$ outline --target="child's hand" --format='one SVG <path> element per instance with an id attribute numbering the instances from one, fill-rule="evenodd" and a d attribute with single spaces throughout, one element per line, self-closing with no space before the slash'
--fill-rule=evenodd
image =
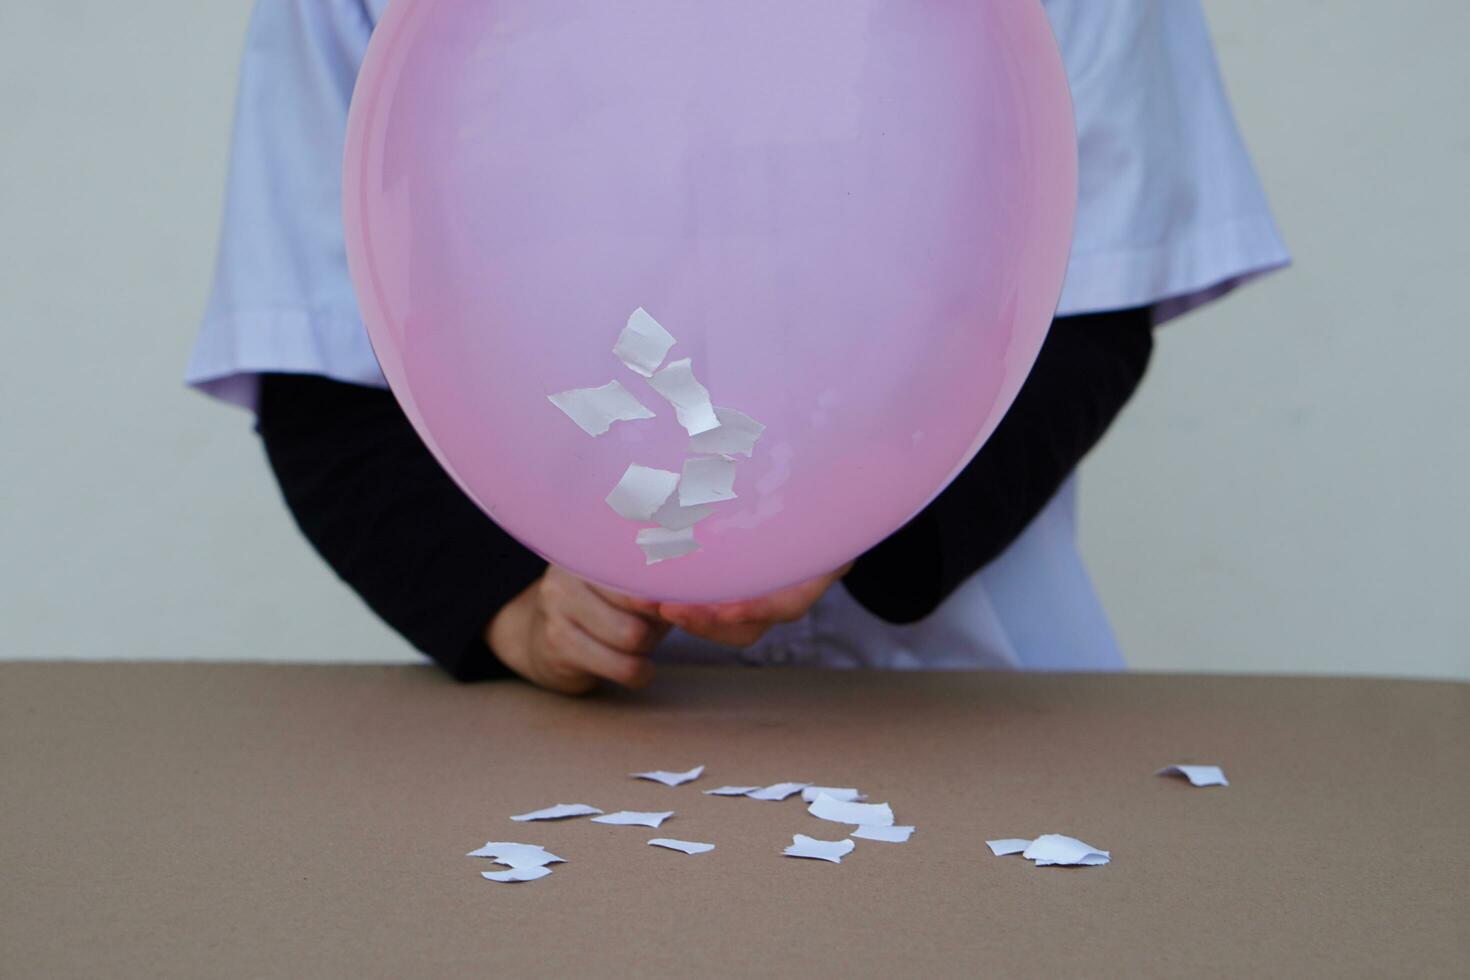
<path id="1" fill-rule="evenodd" d="M 499 658 L 516 673 L 535 684 L 565 694 L 586 694 L 602 679 L 638 689 L 652 679 L 653 667 L 648 655 L 670 628 L 657 618 L 657 603 L 627 597 L 592 585 L 554 564 L 533 584 L 501 609 L 486 630 L 486 642 Z"/>
<path id="2" fill-rule="evenodd" d="M 831 573 L 762 597 L 713 605 L 690 605 L 666 603 L 658 605 L 658 613 L 663 619 L 693 635 L 718 643 L 745 648 L 757 642 L 773 624 L 799 620 L 827 590 L 851 568 L 850 563 Z"/>

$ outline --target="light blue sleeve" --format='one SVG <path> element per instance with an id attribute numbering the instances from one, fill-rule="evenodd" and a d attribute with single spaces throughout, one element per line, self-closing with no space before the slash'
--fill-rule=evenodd
<path id="1" fill-rule="evenodd" d="M 359 314 L 346 262 L 341 211 L 341 172 L 347 113 L 354 84 L 375 20 L 368 0 L 258 0 L 251 17 L 240 77 L 223 222 L 214 281 L 203 322 L 187 371 L 186 382 L 212 395 L 253 410 L 260 372 L 312 373 L 359 384 L 385 385 Z"/>

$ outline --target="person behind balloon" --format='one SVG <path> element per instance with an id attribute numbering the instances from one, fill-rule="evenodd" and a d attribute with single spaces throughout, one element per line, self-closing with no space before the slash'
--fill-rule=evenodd
<path id="1" fill-rule="evenodd" d="M 1202 11 L 1195 0 L 1049 0 L 1045 3 L 1072 83 L 1079 141 L 1080 191 L 1073 253 L 1056 319 L 1029 378 L 995 433 L 949 487 L 906 526 L 844 568 L 765 597 L 711 607 L 658 603 L 617 594 L 542 561 L 486 518 L 437 465 L 386 388 L 358 314 L 344 255 L 340 174 L 346 116 L 357 70 L 386 0 L 257 0 L 241 72 L 225 218 L 213 291 L 186 376 L 190 385 L 253 411 L 271 468 L 300 529 L 331 567 L 394 629 L 460 681 L 517 675 L 558 692 L 583 693 L 603 680 L 634 687 L 649 683 L 657 661 L 894 668 L 1119 669 L 1123 661 L 1076 549 L 1074 470 L 1135 392 L 1150 358 L 1153 328 L 1289 261 L 1225 100 Z"/>

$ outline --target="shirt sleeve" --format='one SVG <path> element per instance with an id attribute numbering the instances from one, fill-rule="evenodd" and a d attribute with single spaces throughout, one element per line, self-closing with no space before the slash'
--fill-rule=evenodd
<path id="1" fill-rule="evenodd" d="M 1072 254 L 1059 306 L 1058 316 L 1149 306 L 1158 324 L 1218 297 L 1254 277 L 1284 266 L 1290 260 L 1230 107 L 1199 0 L 1046 0 L 1046 9 L 1060 45 L 1072 92 L 1078 137 L 1079 167 L 1078 208 Z"/>
<path id="2" fill-rule="evenodd" d="M 365 385 L 385 385 L 359 315 L 347 265 L 341 210 L 341 176 L 347 114 L 354 84 L 373 27 L 373 13 L 363 0 L 258 0 L 251 16 L 240 75 L 223 221 L 213 286 L 185 379 L 194 387 L 238 405 L 255 408 L 260 372 L 303 372 Z"/>

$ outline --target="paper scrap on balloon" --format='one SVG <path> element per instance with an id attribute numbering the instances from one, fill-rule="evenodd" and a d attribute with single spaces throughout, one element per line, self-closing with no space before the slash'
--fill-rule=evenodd
<path id="1" fill-rule="evenodd" d="M 842 857 L 851 852 L 855 846 L 852 840 L 829 841 L 816 839 L 797 833 L 793 838 L 793 843 L 784 849 L 783 854 L 788 856 L 828 861 L 834 863 L 841 863 Z"/>
<path id="2" fill-rule="evenodd" d="M 707 506 L 699 506 L 685 507 L 680 504 L 677 493 L 671 493 L 664 503 L 652 516 L 652 520 L 665 529 L 676 531 L 687 530 L 714 513 L 714 508 Z"/>
<path id="3" fill-rule="evenodd" d="M 648 845 L 680 851 L 689 855 L 704 853 L 715 849 L 715 845 L 707 843 L 687 841 L 665 838 L 655 838 L 648 841 Z"/>
<path id="4" fill-rule="evenodd" d="M 841 801 L 825 795 L 820 795 L 808 806 L 808 812 L 824 820 L 855 825 L 887 827 L 894 825 L 894 816 L 888 803 L 871 804 Z"/>
<path id="5" fill-rule="evenodd" d="M 539 846 L 512 842 L 495 842 L 491 841 L 466 856 L 489 858 L 513 868 L 536 867 L 565 860 Z"/>
<path id="6" fill-rule="evenodd" d="M 675 530 L 661 527 L 640 529 L 636 535 L 636 543 L 643 551 L 647 566 L 663 561 L 687 556 L 700 550 L 699 542 L 695 539 L 692 527 Z"/>
<path id="7" fill-rule="evenodd" d="M 546 877 L 552 873 L 550 868 L 543 866 L 532 866 L 530 867 L 513 867 L 504 871 L 489 871 L 481 872 L 482 877 L 489 880 L 504 883 L 527 882 Z"/>
<path id="8" fill-rule="evenodd" d="M 675 338 L 643 308 L 639 307 L 630 316 L 613 350 L 614 354 L 631 370 L 645 377 L 651 377 L 662 363 L 668 352 L 675 344 Z"/>
<path id="9" fill-rule="evenodd" d="M 601 809 L 583 804 L 557 804 L 553 806 L 523 814 L 512 816 L 511 820 L 520 822 L 548 820 L 555 820 L 604 813 Z"/>
<path id="10" fill-rule="evenodd" d="M 827 795 L 833 799 L 845 802 L 855 802 L 867 799 L 866 795 L 861 793 L 855 788 L 846 788 L 815 786 L 808 786 L 802 790 L 802 800 L 808 803 L 814 802 L 821 795 Z"/>
<path id="11" fill-rule="evenodd" d="M 704 795 L 729 796 L 745 796 L 761 788 L 754 786 L 723 786 L 721 787 L 704 791 Z"/>
<path id="12" fill-rule="evenodd" d="M 663 822 L 673 815 L 673 811 L 653 812 L 627 811 L 619 811 L 599 816 L 593 817 L 591 822 L 601 824 L 625 826 L 643 826 L 658 829 Z"/>
<path id="13" fill-rule="evenodd" d="M 1099 866 L 1110 862 L 1110 852 L 1098 849 L 1075 838 L 1055 834 L 1037 836 L 1022 853 L 1024 857 L 1033 861 L 1038 866 Z"/>
<path id="14" fill-rule="evenodd" d="M 714 412 L 719 423 L 718 427 L 690 436 L 690 452 L 715 455 L 737 455 L 752 456 L 754 448 L 766 427 L 745 414 L 731 408 L 715 407 Z"/>
<path id="15" fill-rule="evenodd" d="M 711 457 L 693 457 L 685 460 L 678 486 L 678 498 L 680 506 L 689 507 L 737 499 L 733 489 L 737 465 L 734 460 L 721 456 Z"/>
<path id="16" fill-rule="evenodd" d="M 643 406 L 619 381 L 614 380 L 598 388 L 573 389 L 549 395 L 548 399 L 587 433 L 595 437 L 605 434 L 614 422 L 656 418 L 655 413 Z"/>
<path id="17" fill-rule="evenodd" d="M 1023 853 L 1033 842 L 1029 839 L 1000 839 L 985 842 L 994 856 L 1004 856 Z"/>
<path id="18" fill-rule="evenodd" d="M 783 782 L 750 791 L 746 795 L 752 799 L 767 801 L 782 801 L 805 788 L 811 784 L 800 782 Z"/>
<path id="19" fill-rule="evenodd" d="M 903 826 L 859 825 L 849 836 L 856 838 L 881 842 L 902 843 L 907 842 L 915 829 L 913 826 Z"/>
<path id="20" fill-rule="evenodd" d="M 645 772 L 631 773 L 633 778 L 643 779 L 658 782 L 670 787 L 675 787 L 699 778 L 704 773 L 705 765 L 698 765 L 691 769 L 683 772 L 675 772 L 659 770 Z"/>
<path id="21" fill-rule="evenodd" d="M 679 424 L 692 436 L 717 428 L 720 423 L 711 403 L 709 392 L 696 378 L 693 372 L 691 359 L 687 358 L 671 363 L 649 377 L 649 384 L 674 407 Z"/>
<path id="22" fill-rule="evenodd" d="M 1180 775 L 1185 777 L 1195 787 L 1221 786 L 1230 786 L 1221 767 L 1209 765 L 1196 765 L 1180 764 L 1166 767 L 1158 771 L 1156 775 L 1162 776 L 1171 775 Z"/>
<path id="23" fill-rule="evenodd" d="M 674 472 L 633 464 L 628 466 L 618 483 L 605 499 L 609 506 L 622 517 L 635 521 L 650 521 L 673 496 L 680 480 L 680 475 Z"/>

